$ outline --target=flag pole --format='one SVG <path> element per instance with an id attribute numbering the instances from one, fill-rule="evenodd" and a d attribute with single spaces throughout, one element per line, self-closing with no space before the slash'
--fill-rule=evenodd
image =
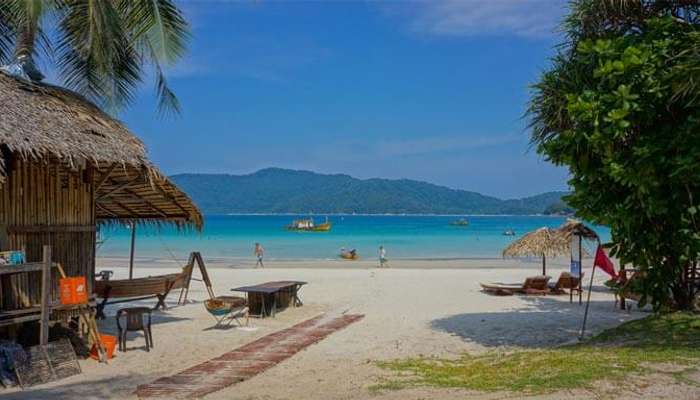
<path id="1" fill-rule="evenodd" d="M 596 267 L 597 266 L 593 265 L 590 282 L 589 287 L 584 315 L 581 331 L 579 337 L 579 341 L 583 340 L 583 339 L 585 332 L 586 325 L 590 302 L 592 288 L 595 269 Z"/>
<path id="2" fill-rule="evenodd" d="M 579 341 L 583 340 L 585 332 L 586 325 L 590 302 L 592 288 L 594 276 L 596 265 L 595 258 L 594 260 L 589 287 L 583 321 L 581 331 L 579 337 Z M 598 240 L 598 245 L 598 249 L 600 246 L 600 240 Z M 597 254 L 597 249 L 596 252 Z"/>

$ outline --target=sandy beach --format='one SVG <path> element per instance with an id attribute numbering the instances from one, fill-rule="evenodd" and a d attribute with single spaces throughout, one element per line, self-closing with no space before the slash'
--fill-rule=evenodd
<path id="1" fill-rule="evenodd" d="M 504 394 L 481 394 L 450 390 L 422 388 L 377 393 L 370 389 L 386 372 L 375 365 L 376 361 L 418 356 L 455 357 L 465 352 L 474 353 L 515 348 L 537 348 L 575 342 L 585 307 L 569 303 L 569 296 L 522 296 L 496 297 L 480 292 L 479 282 L 518 282 L 540 271 L 541 265 L 508 260 L 463 260 L 459 261 L 396 261 L 387 269 L 376 269 L 372 260 L 354 263 L 341 261 L 269 262 L 266 269 L 252 269 L 242 265 L 232 267 L 230 262 L 212 261 L 207 263 L 216 294 L 229 294 L 232 287 L 274 280 L 296 279 L 309 282 L 300 292 L 304 307 L 286 309 L 274 318 L 252 318 L 248 329 L 212 329 L 214 321 L 200 302 L 208 297 L 202 283 L 193 281 L 189 305 L 176 306 L 177 294 L 168 297 L 168 310 L 155 312 L 153 332 L 155 348 L 145 353 L 143 336 L 130 334 L 127 353 L 117 352 L 117 356 L 105 366 L 90 360 L 81 361 L 82 375 L 2 396 L 9 399 L 50 398 L 56 399 L 93 398 L 137 398 L 133 393 L 137 386 L 177 372 L 236 348 L 253 340 L 318 315 L 363 314 L 363 319 L 309 347 L 263 373 L 205 397 L 213 399 L 310 399 L 501 398 Z M 592 334 L 634 318 L 649 315 L 643 311 L 624 312 L 615 308 L 612 294 L 599 287 L 606 276 L 598 276 L 592 297 L 588 333 Z M 137 260 L 136 276 L 145 276 L 174 271 L 175 262 L 164 260 Z M 98 268 L 115 270 L 115 278 L 126 277 L 125 259 L 98 259 Z M 107 318 L 99 322 L 102 332 L 115 334 L 114 314 L 119 304 L 107 308 Z M 674 398 L 696 398 L 700 393 L 697 388 L 676 386 Z M 548 275 L 557 276 L 564 270 L 564 262 L 549 262 Z M 652 385 L 646 390 L 662 398 L 667 394 L 662 387 Z M 586 398 L 591 394 L 581 390 L 566 396 Z M 138 304 L 156 304 L 153 299 Z M 631 398 L 640 393 L 630 392 Z"/>

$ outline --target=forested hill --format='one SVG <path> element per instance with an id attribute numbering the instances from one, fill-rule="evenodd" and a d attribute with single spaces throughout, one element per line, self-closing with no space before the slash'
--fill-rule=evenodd
<path id="1" fill-rule="evenodd" d="M 458 190 L 414 180 L 360 179 L 341 174 L 326 175 L 307 171 L 268 168 L 246 175 L 210 174 L 179 174 L 171 177 L 176 184 L 191 196 L 205 214 L 248 213 L 336 213 L 401 214 L 543 214 L 552 204 L 559 204 L 565 192 L 549 192 L 527 198 L 504 200 L 470 191 Z"/>

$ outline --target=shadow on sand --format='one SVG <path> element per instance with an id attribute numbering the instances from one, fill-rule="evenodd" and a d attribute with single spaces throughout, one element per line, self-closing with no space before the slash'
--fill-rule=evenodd
<path id="1" fill-rule="evenodd" d="M 460 337 L 466 341 L 476 343 L 485 347 L 512 346 L 531 348 L 539 348 L 577 342 L 585 309 L 585 297 L 582 306 L 575 301 L 570 305 L 567 294 L 566 301 L 548 296 L 521 296 L 526 305 L 504 312 L 457 314 L 431 321 L 431 328 Z M 591 301 L 586 336 L 617 325 L 628 320 L 645 316 L 647 314 L 639 311 L 627 312 L 615 309 L 612 299 L 608 301 Z"/>
<path id="2" fill-rule="evenodd" d="M 116 393 L 132 393 L 138 385 L 149 379 L 140 374 L 131 373 L 126 375 L 118 375 L 110 378 L 91 380 L 84 380 L 84 376 L 80 375 L 61 381 L 59 385 L 53 384 L 41 385 L 1 395 L 3 400 L 19 400 L 40 399 L 63 400 L 73 400 L 77 399 L 84 400 L 114 398 Z M 86 394 L 86 387 L 90 386 L 90 392 Z"/>

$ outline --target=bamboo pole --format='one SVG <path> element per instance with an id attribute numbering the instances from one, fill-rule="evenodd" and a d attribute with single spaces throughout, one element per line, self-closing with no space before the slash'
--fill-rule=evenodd
<path id="1" fill-rule="evenodd" d="M 134 258 L 135 244 L 136 228 L 136 224 L 132 222 L 131 241 L 130 253 L 129 270 L 129 280 L 133 279 L 133 270 Z"/>
<path id="2" fill-rule="evenodd" d="M 44 345 L 48 344 L 49 336 L 49 326 L 50 306 L 49 302 L 51 274 L 51 247 L 45 244 L 43 248 L 42 283 L 41 296 L 41 311 L 40 334 L 40 344 Z"/>

